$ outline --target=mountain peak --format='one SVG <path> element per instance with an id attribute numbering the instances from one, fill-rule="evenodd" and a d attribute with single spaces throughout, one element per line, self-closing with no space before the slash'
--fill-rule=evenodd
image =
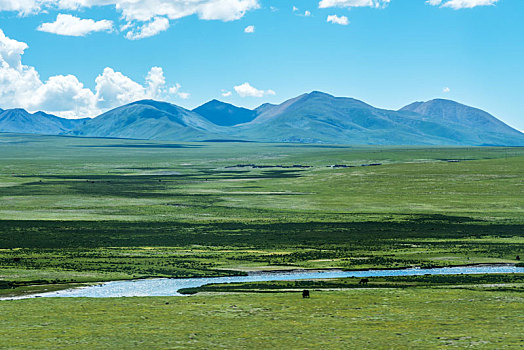
<path id="1" fill-rule="evenodd" d="M 231 126 L 246 123 L 252 121 L 256 116 L 258 112 L 240 107 L 214 99 L 194 109 L 193 112 L 197 113 L 213 123 L 222 126 Z"/>
<path id="2" fill-rule="evenodd" d="M 490 114 L 480 109 L 468 106 L 452 100 L 446 99 L 439 98 L 423 102 L 415 102 L 400 109 L 400 111 L 411 111 L 429 119 L 434 122 L 444 123 L 447 125 L 454 125 L 473 130 L 483 130 L 492 134 L 508 134 L 516 136 L 522 136 L 522 133 L 512 128 Z"/>
<path id="3" fill-rule="evenodd" d="M 315 91 L 317 90 L 313 91 L 308 94 L 307 95 L 311 97 L 319 96 L 322 97 L 326 97 L 333 98 L 334 96 L 327 93 L 326 93 L 319 91 Z"/>
<path id="4" fill-rule="evenodd" d="M 67 133 L 68 131 L 84 122 L 84 120 L 62 118 L 43 112 L 36 112 L 32 114 L 21 108 L 14 108 L 16 109 L 0 110 L 0 131 L 5 132 L 27 133 L 32 134 L 58 135 Z"/>
<path id="5" fill-rule="evenodd" d="M 253 141 L 352 144 L 437 145 L 524 145 L 524 134 L 508 126 L 487 112 L 446 99 L 436 99 L 424 102 L 415 102 L 397 111 L 376 108 L 356 99 L 344 97 L 338 97 L 318 91 L 313 91 L 288 100 L 278 105 L 263 104 L 254 110 L 239 107 L 214 99 L 191 111 L 170 103 L 146 99 L 118 107 L 95 118 L 87 120 L 70 120 L 38 112 L 31 114 L 20 108 L 0 112 L 0 131 L 56 135 L 64 134 L 100 137 L 111 137 L 187 141 L 214 139 L 240 139 Z"/>

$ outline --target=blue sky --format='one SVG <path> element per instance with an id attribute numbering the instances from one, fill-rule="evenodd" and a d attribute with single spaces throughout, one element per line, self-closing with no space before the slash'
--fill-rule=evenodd
<path id="1" fill-rule="evenodd" d="M 378 107 L 396 109 L 414 101 L 448 98 L 486 110 L 516 128 L 524 131 L 524 70 L 521 65 L 524 60 L 524 1 L 517 0 L 246 0 L 0 0 L 0 108 L 22 107 L 31 110 L 43 110 L 68 117 L 93 116 L 110 108 L 141 98 L 166 100 L 191 109 L 213 98 L 247 107 L 254 107 L 266 102 L 278 103 L 305 92 L 319 90 L 339 96 L 355 97 Z"/>

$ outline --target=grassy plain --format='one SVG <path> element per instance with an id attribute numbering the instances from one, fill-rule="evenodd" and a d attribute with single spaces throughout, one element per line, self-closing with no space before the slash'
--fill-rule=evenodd
<path id="1" fill-rule="evenodd" d="M 18 287 L 39 284 L 62 284 L 157 276 L 181 277 L 238 274 L 250 269 L 291 268 L 341 268 L 348 269 L 454 265 L 488 262 L 516 262 L 515 257 L 524 253 L 524 181 L 524 149 L 495 147 L 453 148 L 339 146 L 239 143 L 181 143 L 0 134 L 0 282 L 0 293 L 16 293 Z M 266 167 L 234 167 L 239 164 L 253 164 Z M 330 168 L 334 164 L 344 164 L 348 168 Z M 379 163 L 376 167 L 361 165 Z"/>
<path id="2" fill-rule="evenodd" d="M 7 296 L 68 287 L 79 283 L 158 276 L 181 277 L 238 274 L 257 269 L 330 268 L 358 269 L 491 263 L 517 263 L 516 255 L 524 256 L 524 148 L 487 147 L 483 148 L 366 147 L 238 143 L 177 143 L 0 134 L 0 296 Z M 247 348 L 436 348 L 447 347 L 516 348 L 524 346 L 519 331 L 523 325 L 522 274 L 516 275 L 376 278 L 366 286 L 359 286 L 356 279 L 273 282 L 206 286 L 187 292 L 204 292 L 191 297 L 166 297 L 99 299 L 37 299 L 0 301 L 0 348 Z M 297 290 L 311 288 L 312 299 L 302 300 Z M 267 167 L 234 167 L 240 163 Z M 330 168 L 335 163 L 349 167 Z"/>
<path id="3" fill-rule="evenodd" d="M 344 291 L 313 292 L 310 299 L 302 299 L 299 293 L 235 294 L 201 295 L 190 297 L 174 297 L 95 299 L 73 298 L 35 299 L 0 302 L 0 338 L 5 348 L 71 349 L 162 349 L 185 348 L 208 349 L 212 348 L 247 349 L 426 349 L 444 348 L 515 349 L 523 346 L 522 332 L 524 304 L 523 293 L 478 290 L 410 288 L 406 289 L 356 289 Z"/>

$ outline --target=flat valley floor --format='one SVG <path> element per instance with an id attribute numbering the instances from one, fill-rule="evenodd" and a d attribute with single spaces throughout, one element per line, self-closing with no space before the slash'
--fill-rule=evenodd
<path id="1" fill-rule="evenodd" d="M 350 269 L 424 267 L 487 263 L 520 264 L 516 256 L 524 257 L 524 148 L 486 147 L 399 147 L 237 143 L 188 143 L 0 134 L 0 296 L 14 296 L 103 281 L 155 277 L 195 277 L 236 275 L 250 271 L 307 268 L 335 268 Z M 237 348 L 430 348 L 441 347 L 522 348 L 524 275 L 507 276 L 461 276 L 371 280 L 366 287 L 351 279 L 253 285 L 204 286 L 192 296 L 107 299 L 38 299 L 0 301 L 0 348 L 207 348 L 212 347 Z M 304 288 L 312 290 L 312 298 L 303 300 L 299 292 Z"/>

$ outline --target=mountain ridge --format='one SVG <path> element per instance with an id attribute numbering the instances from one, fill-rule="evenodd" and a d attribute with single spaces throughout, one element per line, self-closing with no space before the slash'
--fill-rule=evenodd
<path id="1" fill-rule="evenodd" d="M 442 99 L 414 102 L 395 111 L 377 108 L 357 99 L 345 97 L 338 97 L 319 91 L 313 91 L 285 101 L 280 104 L 265 103 L 251 110 L 216 100 L 212 100 L 192 110 L 166 102 L 151 100 L 140 100 L 110 110 L 92 119 L 65 119 L 42 112 L 30 113 L 22 109 L 0 110 L 0 132 L 13 132 L 91 137 L 110 137 L 178 141 L 235 140 L 267 142 L 285 142 L 347 144 L 408 145 L 484 145 L 524 146 L 524 134 L 501 121 L 485 111 L 450 100 Z"/>

